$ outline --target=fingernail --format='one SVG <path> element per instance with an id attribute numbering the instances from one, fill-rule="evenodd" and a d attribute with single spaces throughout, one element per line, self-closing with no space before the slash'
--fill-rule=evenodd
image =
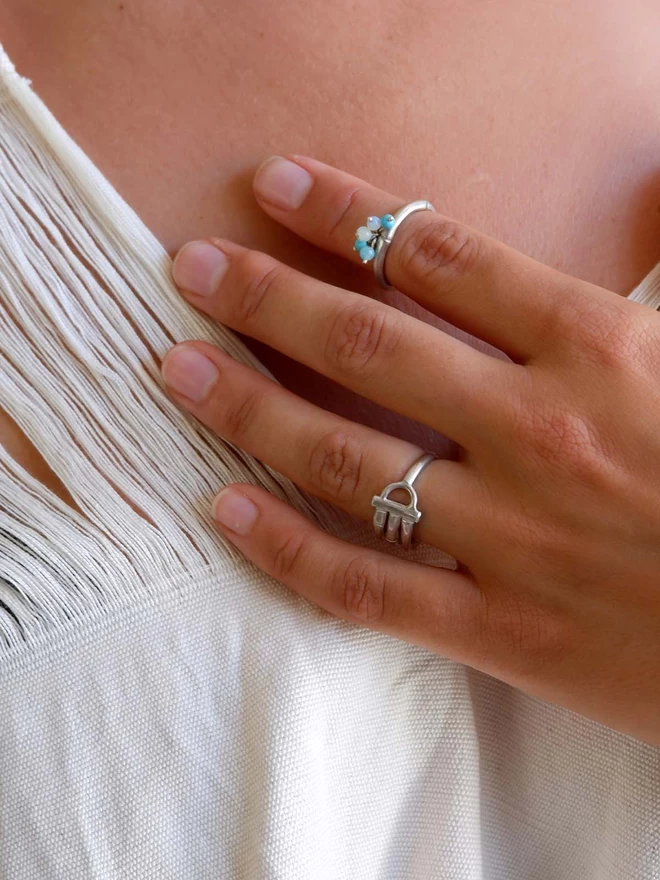
<path id="1" fill-rule="evenodd" d="M 212 508 L 212 515 L 219 524 L 240 535 L 247 535 L 251 530 L 258 516 L 258 509 L 252 501 L 240 492 L 229 487 L 222 490 L 215 498 Z"/>
<path id="2" fill-rule="evenodd" d="M 162 373 L 165 383 L 176 391 L 194 402 L 200 402 L 207 394 L 219 375 L 218 369 L 213 362 L 193 348 L 183 347 L 174 350 L 166 358 L 162 367 Z"/>
<path id="3" fill-rule="evenodd" d="M 187 244 L 179 251 L 174 261 L 172 271 L 175 282 L 178 286 L 201 296 L 209 296 L 216 292 L 222 277 L 228 266 L 227 256 L 218 248 L 205 241 L 195 241 Z"/>
<path id="4" fill-rule="evenodd" d="M 309 192 L 314 182 L 312 176 L 303 168 L 295 163 L 280 157 L 276 156 L 267 160 L 257 171 L 254 180 L 254 189 L 257 196 L 283 210 L 295 210 L 301 206 Z"/>

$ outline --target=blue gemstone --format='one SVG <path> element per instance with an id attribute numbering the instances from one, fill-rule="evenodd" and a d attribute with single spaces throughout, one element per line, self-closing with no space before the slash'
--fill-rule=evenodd
<path id="1" fill-rule="evenodd" d="M 375 249 L 369 246 L 366 246 L 360 250 L 360 256 L 363 261 L 367 262 L 374 259 L 375 255 Z"/>
<path id="2" fill-rule="evenodd" d="M 364 247 L 368 246 L 368 243 L 366 241 L 356 240 L 355 243 L 354 247 L 356 251 L 360 252 Z"/>
<path id="3" fill-rule="evenodd" d="M 387 214 L 381 218 L 381 222 L 382 226 L 386 229 L 391 229 L 395 223 L 393 215 Z"/>

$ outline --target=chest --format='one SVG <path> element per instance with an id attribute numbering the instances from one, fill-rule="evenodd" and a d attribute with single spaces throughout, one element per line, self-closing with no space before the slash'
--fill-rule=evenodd
<path id="1" fill-rule="evenodd" d="M 553 3 L 399 0 L 370 4 L 247 0 L 241 4 L 142 0 L 42 3 L 10 1 L 0 13 L 5 48 L 56 116 L 171 252 L 191 238 L 216 234 L 267 250 L 298 267 L 354 289 L 362 282 L 346 267 L 310 249 L 263 217 L 251 199 L 250 182 L 255 167 L 271 153 L 306 152 L 409 198 L 428 197 L 442 210 L 564 271 L 625 293 L 658 261 L 660 237 L 660 62 L 655 35 L 656 1 L 634 0 L 625 6 L 600 0 L 557 0 Z M 257 352 L 279 378 L 299 393 L 353 418 L 411 437 L 418 431 L 262 347 Z M 394 304 L 413 312 L 413 304 L 394 295 Z"/>

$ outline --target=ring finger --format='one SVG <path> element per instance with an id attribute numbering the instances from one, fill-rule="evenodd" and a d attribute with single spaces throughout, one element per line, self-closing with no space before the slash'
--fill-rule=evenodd
<path id="1" fill-rule="evenodd" d="M 189 342 L 177 346 L 166 355 L 162 369 L 165 382 L 176 400 L 217 434 L 263 461 L 307 491 L 367 521 L 373 517 L 371 499 L 389 483 L 398 480 L 422 453 L 420 447 L 334 415 L 300 398 L 261 374 L 243 365 L 207 342 Z M 480 508 L 478 481 L 468 467 L 452 461 L 436 460 L 425 469 L 415 483 L 424 515 L 415 530 L 415 538 L 439 547 L 468 564 L 469 547 L 477 526 L 473 512 Z"/>

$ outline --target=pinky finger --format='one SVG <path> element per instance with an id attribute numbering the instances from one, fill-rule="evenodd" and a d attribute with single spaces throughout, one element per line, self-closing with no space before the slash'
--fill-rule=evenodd
<path id="1" fill-rule="evenodd" d="M 478 642 L 483 638 L 484 605 L 479 588 L 465 575 L 409 561 L 348 543 L 319 529 L 298 512 L 264 490 L 249 484 L 233 484 L 220 492 L 213 505 L 213 516 L 220 530 L 243 554 L 261 569 L 313 603 L 340 618 L 383 632 L 473 666 L 479 654 Z"/>

